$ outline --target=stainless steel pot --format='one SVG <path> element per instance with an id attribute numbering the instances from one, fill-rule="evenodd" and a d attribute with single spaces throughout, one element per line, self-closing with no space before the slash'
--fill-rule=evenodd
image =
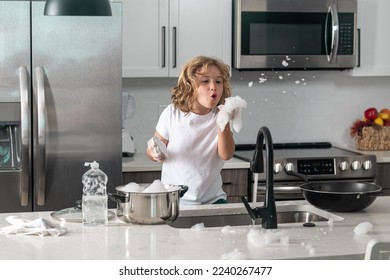
<path id="1" fill-rule="evenodd" d="M 338 181 L 323 182 L 319 181 L 315 182 L 309 182 L 312 179 L 300 173 L 289 171 L 288 174 L 301 178 L 306 182 L 300 186 L 303 196 L 309 203 L 318 208 L 329 211 L 340 212 L 350 212 L 363 210 L 373 203 L 376 199 L 378 195 L 382 193 L 382 188 L 374 183 L 364 182 Z"/>
<path id="2" fill-rule="evenodd" d="M 159 224 L 176 220 L 179 214 L 179 207 L 180 199 L 189 188 L 186 186 L 182 186 L 166 185 L 167 191 L 165 192 L 157 192 L 153 193 L 145 192 L 131 192 L 122 190 L 123 186 L 116 187 L 117 192 L 116 194 L 108 193 L 109 198 L 117 202 L 117 215 L 120 220 L 130 223 L 145 224 Z M 140 184 L 140 188 L 146 188 L 150 184 Z"/>

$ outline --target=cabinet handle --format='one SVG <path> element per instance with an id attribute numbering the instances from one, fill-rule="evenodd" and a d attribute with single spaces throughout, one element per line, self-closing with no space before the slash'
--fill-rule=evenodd
<path id="1" fill-rule="evenodd" d="M 173 42 L 173 48 L 172 53 L 173 51 L 172 64 L 172 68 L 176 68 L 177 60 L 177 28 L 175 27 L 173 27 L 173 34 L 172 38 Z"/>
<path id="2" fill-rule="evenodd" d="M 166 59 L 165 55 L 166 49 L 166 28 L 164 25 L 161 30 L 161 62 L 161 66 L 163 69 L 166 65 Z"/>
<path id="3" fill-rule="evenodd" d="M 357 67 L 360 67 L 361 65 L 361 31 L 359 27 L 357 30 L 358 39 L 357 37 L 358 41 L 358 58 Z"/>

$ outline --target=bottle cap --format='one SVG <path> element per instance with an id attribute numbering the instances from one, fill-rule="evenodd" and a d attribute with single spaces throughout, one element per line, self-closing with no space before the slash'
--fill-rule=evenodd
<path id="1" fill-rule="evenodd" d="M 84 166 L 91 166 L 92 169 L 99 169 L 99 163 L 95 161 L 91 162 L 85 162 Z"/>

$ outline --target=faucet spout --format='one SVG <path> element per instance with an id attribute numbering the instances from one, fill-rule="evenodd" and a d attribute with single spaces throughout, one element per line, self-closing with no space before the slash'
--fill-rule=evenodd
<path id="1" fill-rule="evenodd" d="M 245 197 L 241 197 L 242 200 L 248 212 L 252 219 L 262 218 L 262 227 L 268 229 L 273 229 L 277 228 L 277 221 L 276 208 L 274 196 L 273 175 L 273 163 L 274 159 L 273 154 L 273 143 L 272 139 L 271 134 L 268 128 L 264 126 L 259 129 L 257 137 L 256 145 L 256 149 L 250 166 L 252 173 L 264 173 L 263 143 L 265 142 L 266 152 L 266 194 L 264 204 L 264 206 L 262 207 L 251 208 Z"/>

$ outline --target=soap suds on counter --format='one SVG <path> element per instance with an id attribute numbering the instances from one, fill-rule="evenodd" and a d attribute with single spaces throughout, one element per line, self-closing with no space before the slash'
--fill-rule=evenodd
<path id="1" fill-rule="evenodd" d="M 267 245 L 273 244 L 285 246 L 288 246 L 289 242 L 289 237 L 286 232 L 283 231 L 267 230 L 251 228 L 248 233 L 247 236 L 247 241 L 249 245 L 256 247 L 263 247 Z"/>
<path id="2" fill-rule="evenodd" d="M 333 225 L 333 219 L 331 218 L 329 218 L 328 223 L 327 221 L 329 228 L 330 229 L 328 230 L 333 231 L 333 227 L 334 223 Z"/>
<path id="3" fill-rule="evenodd" d="M 366 234 L 370 231 L 372 230 L 373 226 L 370 222 L 363 222 L 359 224 L 354 228 L 354 233 L 357 235 L 361 235 Z"/>
<path id="4" fill-rule="evenodd" d="M 233 251 L 222 255 L 221 258 L 221 260 L 243 260 L 247 259 L 245 254 L 241 252 L 236 248 Z"/>
<path id="5" fill-rule="evenodd" d="M 204 223 L 200 223 L 193 225 L 191 228 L 191 230 L 199 232 L 204 230 L 205 226 L 204 227 Z"/>

